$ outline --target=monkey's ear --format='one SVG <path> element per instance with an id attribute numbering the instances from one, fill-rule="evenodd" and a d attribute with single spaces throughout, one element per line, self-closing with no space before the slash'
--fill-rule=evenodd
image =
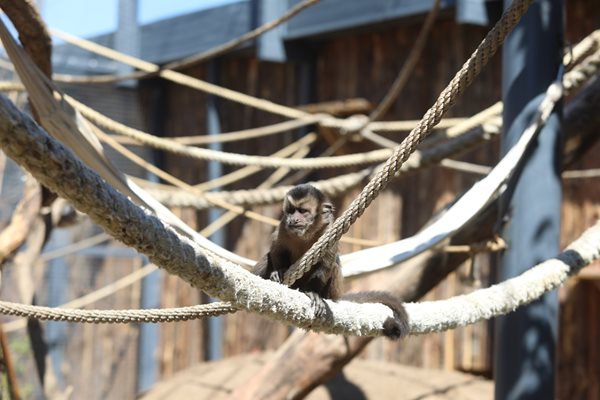
<path id="1" fill-rule="evenodd" d="M 326 213 L 333 214 L 335 211 L 335 209 L 332 203 L 328 202 L 324 202 L 322 205 L 323 208 L 322 211 L 323 214 L 328 214 Z"/>

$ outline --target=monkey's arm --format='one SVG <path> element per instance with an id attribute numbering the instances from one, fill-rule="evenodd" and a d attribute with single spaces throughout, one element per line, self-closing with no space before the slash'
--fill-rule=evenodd
<path id="1" fill-rule="evenodd" d="M 315 315 L 319 316 L 327 314 L 328 307 L 324 300 L 327 299 L 337 300 L 340 296 L 342 292 L 342 286 L 343 278 L 339 262 L 339 258 L 334 257 L 334 261 L 323 260 L 317 263 L 309 273 L 294 284 L 292 287 L 298 289 L 306 294 L 311 300 Z"/>
<path id="2" fill-rule="evenodd" d="M 327 288 L 327 292 L 324 297 L 336 300 L 340 298 L 343 292 L 343 276 L 341 266 L 341 262 L 337 253 L 335 257 L 336 260 L 331 271 L 331 277 Z"/>
<path id="3" fill-rule="evenodd" d="M 280 283 L 282 282 L 282 278 L 281 274 L 277 268 L 273 265 L 272 258 L 270 252 L 262 257 L 255 265 L 251 270 L 251 272 L 265 279 L 271 280 Z"/>
<path id="4" fill-rule="evenodd" d="M 261 277 L 264 279 L 268 279 L 269 277 L 269 253 L 266 254 L 260 258 L 251 270 L 252 273 Z"/>

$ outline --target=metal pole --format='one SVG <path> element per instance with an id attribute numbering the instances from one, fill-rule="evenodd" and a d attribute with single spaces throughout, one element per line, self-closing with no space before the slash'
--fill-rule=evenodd
<path id="1" fill-rule="evenodd" d="M 157 355 L 157 351 L 159 347 L 160 325 L 151 323 L 141 323 L 139 326 L 138 349 L 137 361 L 138 365 L 137 370 L 137 394 L 143 393 L 149 390 L 159 379 L 159 369 Z M 142 309 L 160 308 L 161 290 L 161 276 L 159 271 L 155 271 L 142 279 L 141 286 L 141 297 L 140 301 Z M 141 264 L 146 265 L 150 261 L 144 256 Z"/>
<path id="2" fill-rule="evenodd" d="M 208 360 L 217 360 L 222 358 L 222 351 L 223 321 L 221 317 L 210 317 L 208 321 Z M 218 135 L 221 131 L 216 98 L 212 95 L 208 95 L 207 100 L 207 131 L 209 135 Z M 208 161 L 208 181 L 216 179 L 222 175 L 222 163 L 215 161 Z M 210 60 L 207 66 L 208 70 L 208 81 L 212 83 L 217 83 L 218 77 L 218 69 L 216 60 Z M 211 241 L 223 248 L 225 245 L 225 233 L 222 228 L 210 236 Z M 208 220 L 209 224 L 215 221 L 222 215 L 223 211 L 213 207 L 208 209 Z M 222 150 L 222 143 L 211 143 L 208 147 L 213 150 Z M 210 301 L 214 302 L 216 299 L 211 298 Z"/>
<path id="3" fill-rule="evenodd" d="M 499 281 L 518 275 L 539 262 L 556 254 L 559 248 L 561 189 L 559 172 L 561 137 L 561 107 L 559 105 L 541 132 L 528 157 L 516 181 L 503 201 L 501 213 L 502 233 L 510 248 L 500 256 Z M 536 0 L 519 24 L 505 41 L 503 52 L 503 71 L 504 131 L 502 145 L 503 154 L 516 142 L 532 115 L 548 85 L 556 79 L 562 59 L 563 27 L 563 5 L 561 0 Z M 534 303 L 496 320 L 495 332 L 495 399 L 554 399 L 555 350 L 557 335 L 558 300 L 556 292 L 551 292 Z M 504 0 L 506 8 L 511 0 Z"/>
<path id="4" fill-rule="evenodd" d="M 119 0 L 118 7 L 118 26 L 114 38 L 115 42 L 114 49 L 131 56 L 139 56 L 141 47 L 141 30 L 137 20 L 138 10 L 138 0 Z M 117 68 L 117 73 L 124 75 L 133 71 L 133 67 L 119 62 Z M 137 84 L 137 80 L 128 80 L 119 82 L 119 86 L 126 87 L 135 87 Z"/>

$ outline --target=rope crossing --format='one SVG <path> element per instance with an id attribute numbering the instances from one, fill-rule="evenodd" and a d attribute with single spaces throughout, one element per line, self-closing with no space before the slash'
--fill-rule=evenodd
<path id="1" fill-rule="evenodd" d="M 228 302 L 221 302 L 185 307 L 156 310 L 157 309 L 143 310 L 73 310 L 61 308 L 54 308 L 26 305 L 8 302 L 0 302 L 0 313 L 29 318 L 74 322 L 101 323 L 163 322 L 182 321 L 231 313 L 237 310 L 233 304 Z M 578 87 L 599 71 L 593 68 L 593 65 L 599 66 L 596 61 L 599 57 L 600 52 L 588 57 L 565 75 L 564 80 L 571 89 Z M 498 107 L 494 106 L 490 109 L 497 113 Z M 424 331 L 432 331 L 436 329 L 428 327 Z M 489 114 L 485 112 L 481 114 Z"/>
<path id="2" fill-rule="evenodd" d="M 520 19 L 532 0 L 517 0 L 511 6 L 446 88 L 420 122 L 400 146 L 394 150 L 393 154 L 346 211 L 297 265 L 295 270 L 290 270 L 285 278 L 288 285 L 292 283 L 319 258 L 320 252 L 340 238 L 399 170 L 409 156 L 439 121 L 443 115 L 479 72 L 495 52 L 507 33 Z M 0 301 L 0 313 L 42 319 L 78 322 L 102 323 L 155 322 L 170 322 L 235 312 L 238 306 L 230 302 L 213 303 L 172 309 L 132 310 L 70 310 L 26 305 Z M 571 250 L 586 252 L 585 257 L 576 258 L 566 251 L 556 259 L 563 264 L 560 276 L 541 285 L 543 291 L 556 286 L 586 263 L 598 258 L 600 251 L 597 247 L 599 231 L 598 225 L 584 235 L 585 241 L 583 250 L 578 247 L 579 241 L 570 246 Z M 136 232 L 143 243 L 136 246 L 139 250 L 151 253 L 165 265 L 171 265 L 169 257 L 158 249 L 150 250 L 148 232 Z M 202 280 L 183 268 L 179 270 L 171 268 L 171 272 L 178 274 L 191 283 L 201 286 L 220 285 L 213 276 L 203 285 Z M 58 176 L 52 171 L 41 171 L 43 162 L 30 160 L 25 163 L 37 171 L 37 176 L 44 176 L 48 184 Z M 420 327 L 420 319 L 416 318 L 411 327 L 414 332 L 432 331 L 431 324 L 425 321 Z M 16 158 L 24 155 L 19 146 L 4 137 L 2 145 L 11 149 Z M 512 305 L 501 304 L 484 317 L 506 313 Z M 586 58 L 588 65 L 594 65 L 596 72 L 600 61 L 600 52 Z M 588 79 L 594 72 L 591 68 L 578 70 L 580 82 Z M 104 201 L 108 204 L 119 203 L 106 194 L 95 201 L 96 206 Z M 268 301 L 248 308 L 254 311 L 268 311 L 269 305 Z M 67 191 L 73 197 L 80 196 L 80 204 L 88 202 L 90 194 L 75 194 Z M 96 214 L 95 219 L 102 221 L 101 211 L 88 204 L 87 209 Z M 409 306 L 411 318 L 418 315 L 419 303 Z M 114 227 L 108 229 L 118 238 L 128 234 Z M 76 174 L 79 167 L 68 160 L 69 173 Z M 440 325 L 443 330 L 455 326 L 452 321 L 445 320 Z M 50 143 L 40 144 L 38 151 L 47 151 L 43 147 L 48 144 L 53 151 L 57 147 Z M 175 248 L 177 240 L 165 234 L 170 239 L 163 239 Z M 517 299 L 518 305 L 533 300 L 522 296 Z M 251 302 L 242 295 L 237 300 L 246 306 Z M 287 313 L 280 318 L 300 322 Z M 142 213 L 128 217 L 133 221 L 142 218 Z M 50 156 L 44 160 L 57 160 L 61 157 Z M 277 309 L 269 314 L 283 313 Z M 131 239 L 123 241 L 134 245 Z M 501 285 L 504 289 L 510 291 L 509 287 Z M 457 300 L 449 298 L 448 303 Z M 52 177 L 45 176 L 48 172 Z M 212 273 L 217 276 L 221 273 Z"/>

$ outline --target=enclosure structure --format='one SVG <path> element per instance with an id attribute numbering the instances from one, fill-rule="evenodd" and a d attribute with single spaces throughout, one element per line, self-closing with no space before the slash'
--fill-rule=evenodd
<path id="1" fill-rule="evenodd" d="M 249 45 L 211 61 L 217 74 L 209 80 L 224 87 L 290 106 L 306 106 L 305 110 L 329 112 L 339 117 L 369 113 L 386 93 L 409 53 L 428 7 L 413 9 L 384 18 L 347 7 L 346 12 L 359 14 L 364 18 L 353 24 L 350 17 L 314 28 L 310 15 L 329 15 L 321 7 L 332 6 L 325 2 L 297 16 L 278 37 Z M 123 122 L 164 137 L 188 135 L 207 131 L 208 95 L 155 77 L 140 81 L 135 87 L 62 84 L 67 93 Z M 386 192 L 380 195 L 348 232 L 350 236 L 384 244 L 413 234 L 449 201 L 480 177 L 436 166 L 394 180 Z M 72 367 L 63 375 L 68 382 L 89 382 L 96 374 L 80 362 L 102 365 L 103 391 L 76 384 L 81 397 L 107 396 L 128 397 L 136 390 L 140 361 L 147 353 L 141 338 L 143 330 L 133 326 L 66 326 L 48 324 L 49 329 L 66 330 L 69 339 L 55 349 Z M 391 120 L 418 120 L 490 28 L 456 23 L 457 12 L 453 5 L 444 4 L 405 90 L 384 118 Z M 568 284 L 578 288 L 563 291 L 559 356 L 560 393 L 599 390 L 593 383 L 598 371 L 595 312 L 599 300 L 593 266 Z M 485 322 L 443 333 L 409 338 L 399 344 L 378 340 L 365 351 L 365 357 L 398 361 L 420 366 L 462 370 L 488 376 L 492 374 L 490 326 Z M 233 37 L 252 27 L 252 3 L 246 2 L 141 27 L 141 58 L 161 65 L 198 52 L 206 48 L 180 49 L 185 44 L 197 44 L 219 30 L 201 21 L 222 21 L 227 15 L 235 20 L 230 25 L 241 28 Z M 155 378 L 162 379 L 208 357 L 210 342 L 206 320 L 159 325 L 153 329 L 159 341 Z M 243 311 L 223 318 L 222 355 L 227 357 L 252 351 L 277 348 L 289 334 L 287 326 Z M 566 244 L 593 222 L 596 212 L 595 181 L 564 180 L 562 244 Z M 495 103 L 500 98 L 500 60 L 497 55 L 445 117 L 468 117 Z M 237 218 L 225 231 L 225 247 L 254 260 L 264 252 L 272 226 Z M 282 118 L 220 99 L 215 106 L 223 133 L 281 122 Z M 75 270 L 61 300 L 65 301 L 86 290 L 81 285 L 99 286 L 131 271 L 114 267 L 124 259 L 110 256 L 97 271 Z M 162 307 L 192 305 L 207 300 L 200 292 L 178 278 L 161 274 L 155 305 Z M 574 44 L 594 30 L 600 10 L 596 4 L 574 1 L 567 3 L 566 37 Z M 157 152 L 153 161 L 187 183 L 206 182 L 209 163 Z M 222 145 L 223 150 L 240 153 L 270 155 L 307 133 L 307 128 L 267 138 Z M 472 290 L 473 277 L 467 264 L 428 294 L 428 298 L 442 298 Z M 495 140 L 461 156 L 462 160 L 490 166 L 497 164 L 499 150 Z M 139 285 L 136 290 L 117 293 L 95 307 L 137 307 L 143 294 Z M 473 256 L 481 284 L 489 284 L 494 256 L 484 253 Z M 194 228 L 206 227 L 208 214 L 183 207 L 177 212 Z M 319 132 L 323 139 L 310 153 L 317 154 L 338 138 L 339 131 L 321 126 Z M 359 152 L 376 149 L 376 145 L 364 140 L 345 144 L 336 154 Z M 354 290 L 387 280 L 394 272 L 389 270 L 351 284 Z M 271 173 L 267 170 L 228 188 L 254 188 Z M 350 169 L 312 171 L 305 179 L 318 180 L 345 174 Z M 185 74 L 208 80 L 209 65 L 202 64 L 182 69 Z M 338 209 L 345 210 L 360 186 L 335 200 Z M 577 379 L 562 379 L 576 373 L 585 375 L 590 385 L 584 389 L 576 385 Z M 574 169 L 594 167 L 593 155 L 578 160 Z M 276 218 L 280 206 L 266 206 L 253 209 Z M 266 51 L 282 39 L 287 53 Z M 360 244 L 341 244 L 342 253 L 361 249 Z M 185 40 L 168 30 L 176 28 L 193 36 Z M 341 102 L 336 109 L 326 108 L 325 102 Z M 110 45 L 111 35 L 96 41 Z M 583 346 L 589 351 L 576 351 L 572 345 Z M 389 135 L 385 136 L 399 141 L 400 134 Z M 211 48 L 225 37 L 205 45 Z M 224 167 L 225 174 L 238 168 Z M 82 274 L 83 284 L 75 274 Z"/>

